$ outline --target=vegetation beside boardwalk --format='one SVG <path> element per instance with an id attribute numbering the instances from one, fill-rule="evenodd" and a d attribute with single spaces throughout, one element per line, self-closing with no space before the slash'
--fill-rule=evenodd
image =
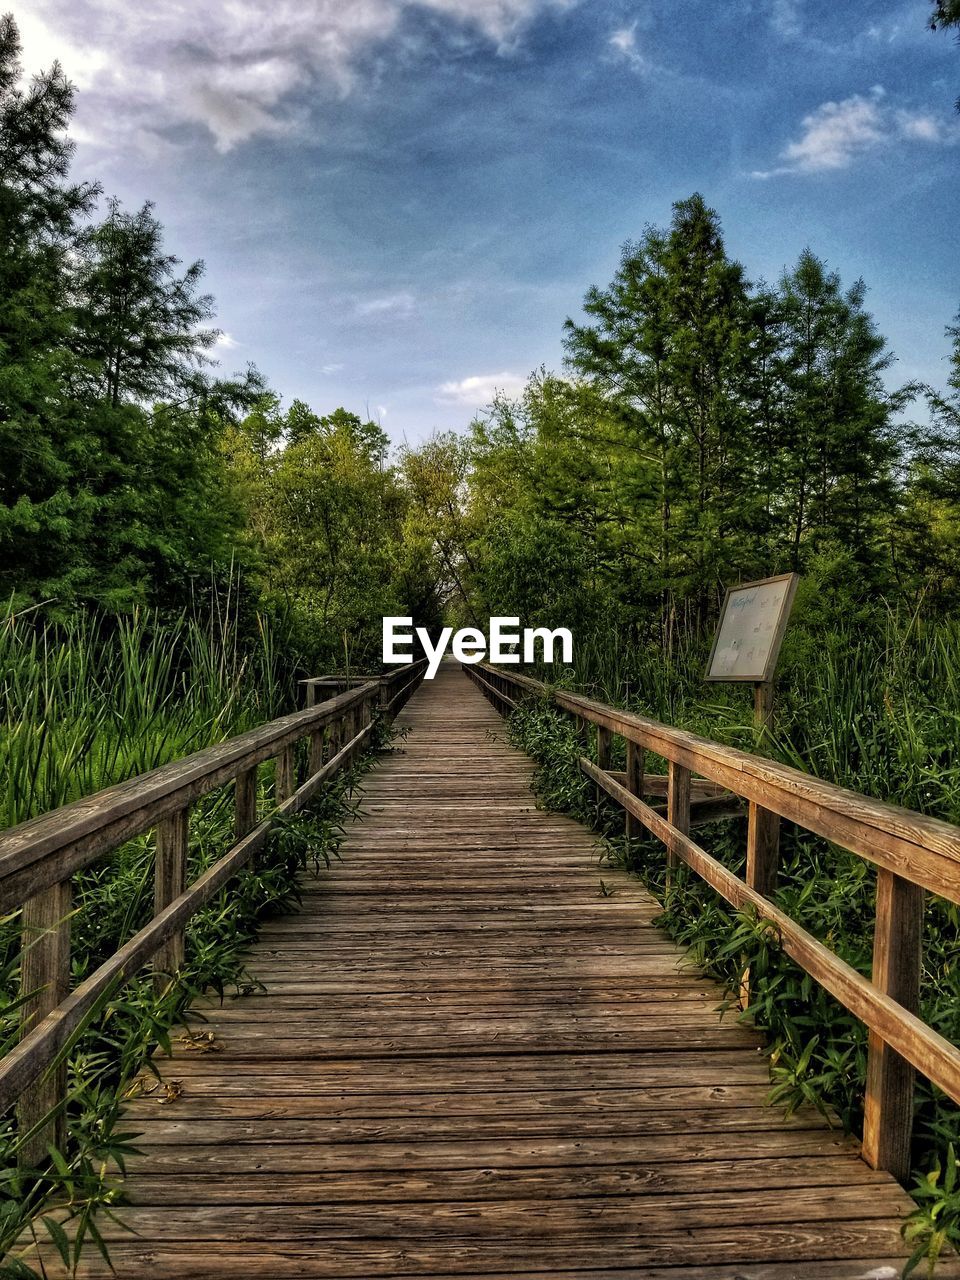
<path id="1" fill-rule="evenodd" d="M 8 616 L 0 629 L 7 717 L 0 724 L 0 757 L 8 820 L 20 821 L 218 742 L 293 708 L 289 673 L 277 670 L 271 636 L 264 622 L 257 647 L 245 643 L 225 608 L 204 621 L 188 615 L 163 622 L 155 613 L 141 612 L 124 619 L 76 618 L 38 628 L 32 619 Z M 185 965 L 161 992 L 149 972 L 107 992 L 68 1049 L 67 1144 L 43 1169 L 18 1169 L 19 1153 L 29 1135 L 19 1132 L 12 1114 L 0 1120 L 0 1259 L 53 1199 L 73 1216 L 70 1241 L 53 1227 L 50 1232 L 75 1262 L 84 1246 L 98 1247 L 97 1217 L 122 1195 L 117 1172 L 136 1145 L 119 1112 L 129 1091 L 154 1087 L 161 1102 L 176 1083 L 150 1083 L 173 1040 L 182 1051 L 215 1052 L 196 1016 L 183 1019 L 189 1002 L 203 993 L 254 990 L 257 983 L 244 970 L 244 954 L 265 914 L 293 908 L 303 873 L 333 859 L 355 803 L 350 793 L 369 756 L 324 787 L 304 814 L 278 823 L 266 849 L 188 922 Z M 72 980 L 81 982 L 154 915 L 154 832 L 132 839 L 73 878 Z M 191 808 L 188 881 L 192 881 L 226 852 L 234 841 L 234 791 L 230 784 L 202 798 Z M 21 937 L 19 911 L 0 921 L 0 1055 L 19 1038 Z M 268 768 L 261 769 L 260 811 L 272 808 L 273 779 Z M 35 1275 L 9 1256 L 0 1267 L 2 1277 Z"/>

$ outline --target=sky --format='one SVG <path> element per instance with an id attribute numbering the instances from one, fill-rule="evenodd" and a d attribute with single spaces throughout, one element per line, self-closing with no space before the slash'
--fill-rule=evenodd
<path id="1" fill-rule="evenodd" d="M 672 203 L 698 190 L 722 218 L 727 248 L 754 280 L 774 281 L 808 246 L 848 283 L 864 278 L 871 310 L 897 358 L 890 384 L 916 378 L 942 387 L 949 348 L 944 329 L 960 308 L 960 51 L 952 34 L 929 31 L 930 0 L 293 0 L 26 0 L 13 3 L 28 72 L 60 60 L 77 88 L 74 178 L 94 178 L 131 209 L 153 200 L 170 249 L 187 262 L 204 259 L 207 287 L 216 299 L 223 373 L 255 363 L 286 403 L 298 397 L 323 414 L 340 405 L 379 422 L 395 441 L 417 442 L 438 430 L 463 429 L 498 389 L 515 395 L 534 368 L 562 369 L 564 319 L 578 316 L 586 289 L 612 280 L 624 242 L 670 220 Z"/>

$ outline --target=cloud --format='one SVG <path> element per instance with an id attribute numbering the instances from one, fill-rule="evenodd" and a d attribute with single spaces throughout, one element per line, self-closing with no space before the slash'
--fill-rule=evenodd
<path id="1" fill-rule="evenodd" d="M 304 126 L 304 100 L 345 99 L 366 81 L 359 63 L 365 53 L 389 42 L 408 12 L 429 10 L 507 54 L 541 12 L 566 9 L 580 0 L 348 0 L 210 0 L 202 4 L 171 3 L 145 6 L 122 0 L 32 0 L 30 15 L 19 18 L 26 68 L 33 73 L 58 58 L 82 92 L 78 113 L 80 124 L 104 146 L 135 143 L 138 134 L 199 126 L 207 131 L 220 151 L 226 151 L 256 136 L 289 134 Z"/>
<path id="2" fill-rule="evenodd" d="M 225 331 L 220 331 L 215 341 L 214 346 L 217 350 L 225 351 L 234 350 L 240 345 L 234 337 L 229 333 Z"/>
<path id="3" fill-rule="evenodd" d="M 637 22 L 630 26 L 618 29 L 611 34 L 608 40 L 608 45 L 617 59 L 624 61 L 633 69 L 637 71 L 646 70 L 648 66 L 647 59 L 638 51 L 636 38 Z"/>
<path id="4" fill-rule="evenodd" d="M 524 391 L 527 379 L 518 374 L 503 371 L 497 374 L 477 375 L 469 376 L 458 381 L 449 381 L 439 386 L 437 399 L 443 403 L 460 405 L 471 408 L 479 408 L 491 403 L 498 391 L 509 397 L 517 397 Z"/>
<path id="5" fill-rule="evenodd" d="M 358 300 L 354 303 L 354 310 L 357 317 L 365 318 L 390 315 L 405 316 L 412 314 L 415 308 L 415 300 L 412 294 L 407 291 L 390 295 Z"/>
<path id="6" fill-rule="evenodd" d="M 344 363 L 333 362 L 320 366 L 320 373 L 325 376 L 330 376 L 344 369 Z"/>
<path id="7" fill-rule="evenodd" d="M 779 154 L 784 163 L 770 170 L 754 171 L 752 177 L 761 178 L 790 173 L 806 174 L 846 169 L 861 156 L 899 142 L 919 142 L 948 145 L 960 140 L 960 131 L 954 123 L 949 124 L 933 114 L 896 108 L 886 103 L 884 90 L 878 85 L 867 95 L 857 94 L 837 102 L 827 101 L 802 119 L 800 136 L 785 147 Z"/>

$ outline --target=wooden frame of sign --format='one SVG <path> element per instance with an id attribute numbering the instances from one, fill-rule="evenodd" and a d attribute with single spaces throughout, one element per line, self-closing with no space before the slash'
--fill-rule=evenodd
<path id="1" fill-rule="evenodd" d="M 745 682 L 757 685 L 771 683 L 799 580 L 797 573 L 788 573 L 727 588 L 704 679 L 713 682 Z M 759 636 L 750 649 L 744 647 L 755 635 Z M 754 618 L 765 614 L 761 622 L 751 626 Z"/>

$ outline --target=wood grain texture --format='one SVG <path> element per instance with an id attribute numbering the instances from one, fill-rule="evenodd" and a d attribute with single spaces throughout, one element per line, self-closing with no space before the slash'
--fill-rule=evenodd
<path id="1" fill-rule="evenodd" d="M 444 664 L 435 681 L 422 685 L 398 721 L 404 732 L 363 785 L 359 821 L 348 829 L 341 862 L 306 885 L 301 912 L 269 922 L 248 960 L 267 990 L 195 1006 L 197 1028 L 214 1034 L 213 1051 L 197 1052 L 174 1037 L 174 1059 L 156 1059 L 166 1082 L 128 1104 L 123 1128 L 139 1133 L 119 1217 L 136 1235 L 103 1221 L 118 1276 L 226 1280 L 236 1277 L 399 1277 L 577 1280 L 850 1280 L 897 1275 L 905 1255 L 899 1222 L 911 1203 L 892 1178 L 865 1165 L 854 1142 L 810 1112 L 789 1119 L 764 1103 L 769 1084 L 756 1032 L 716 1012 L 722 996 L 651 923 L 658 907 L 634 880 L 599 863 L 597 842 L 574 822 L 539 810 L 530 791 L 531 763 L 504 743 L 502 721 L 458 668 Z M 81 1276 L 110 1274 L 90 1252 Z"/>

